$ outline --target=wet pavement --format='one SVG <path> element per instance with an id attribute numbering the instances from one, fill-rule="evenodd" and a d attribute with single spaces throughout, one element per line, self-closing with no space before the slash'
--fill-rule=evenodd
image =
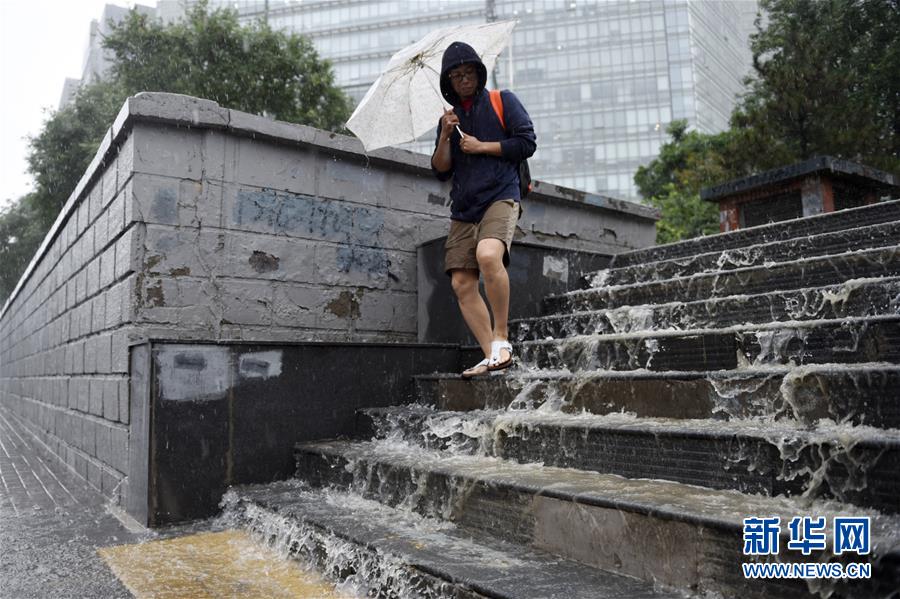
<path id="1" fill-rule="evenodd" d="M 227 523 L 211 520 L 160 530 L 146 530 L 119 513 L 108 500 L 60 463 L 9 411 L 0 407 L 0 599 L 175 597 L 273 597 L 285 592 L 294 597 L 334 597 L 332 587 L 297 565 L 255 543 L 244 532 L 227 530 Z"/>
<path id="2" fill-rule="evenodd" d="M 22 599 L 105 597 L 132 597 L 96 552 L 99 547 L 141 541 L 147 534 L 129 531 L 107 508 L 107 501 L 78 477 L 50 457 L 49 450 L 23 427 L 9 411 L 0 409 L 0 597 Z"/>

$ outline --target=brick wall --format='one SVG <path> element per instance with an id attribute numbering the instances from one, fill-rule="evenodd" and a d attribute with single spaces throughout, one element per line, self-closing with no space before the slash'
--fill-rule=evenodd
<path id="1" fill-rule="evenodd" d="M 77 195 L 70 199 L 33 266 L 4 310 L 0 324 L 0 404 L 23 422 L 45 447 L 96 488 L 111 497 L 126 474 L 129 415 L 128 350 L 131 317 L 125 299 L 134 285 L 135 225 L 125 220 L 125 185 L 130 175 L 119 170 L 120 162 L 115 156 L 106 166 L 96 164 L 91 177 L 82 181 Z"/>

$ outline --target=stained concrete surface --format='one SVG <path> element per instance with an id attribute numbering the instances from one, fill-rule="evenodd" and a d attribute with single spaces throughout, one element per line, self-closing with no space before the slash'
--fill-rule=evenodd
<path id="1" fill-rule="evenodd" d="M 125 583 L 137 599 L 217 599 L 221 598 L 312 599 L 350 599 L 356 596 L 339 592 L 319 574 L 281 556 L 273 549 L 257 543 L 246 530 L 226 530 L 217 532 L 195 534 L 133 545 L 121 545 L 100 550 L 100 554 Z"/>

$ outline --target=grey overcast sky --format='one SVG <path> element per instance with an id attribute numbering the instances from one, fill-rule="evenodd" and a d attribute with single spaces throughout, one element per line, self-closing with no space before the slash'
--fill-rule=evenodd
<path id="1" fill-rule="evenodd" d="M 100 18 L 106 3 L 131 7 L 135 2 L 116 0 L 0 0 L 0 113 L 0 208 L 32 189 L 31 176 L 26 174 L 27 136 L 38 134 L 49 110 L 57 109 L 65 77 L 80 78 L 83 60 L 88 41 L 91 20 Z M 142 4 L 155 5 L 154 0 L 143 0 Z"/>

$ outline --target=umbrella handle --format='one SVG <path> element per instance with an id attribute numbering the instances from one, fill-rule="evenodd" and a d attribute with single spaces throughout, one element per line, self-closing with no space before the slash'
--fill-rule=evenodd
<path id="1" fill-rule="evenodd" d="M 459 125 L 455 125 L 456 129 L 460 135 L 461 137 L 465 137 L 465 135 L 461 130 L 459 127 Z"/>

